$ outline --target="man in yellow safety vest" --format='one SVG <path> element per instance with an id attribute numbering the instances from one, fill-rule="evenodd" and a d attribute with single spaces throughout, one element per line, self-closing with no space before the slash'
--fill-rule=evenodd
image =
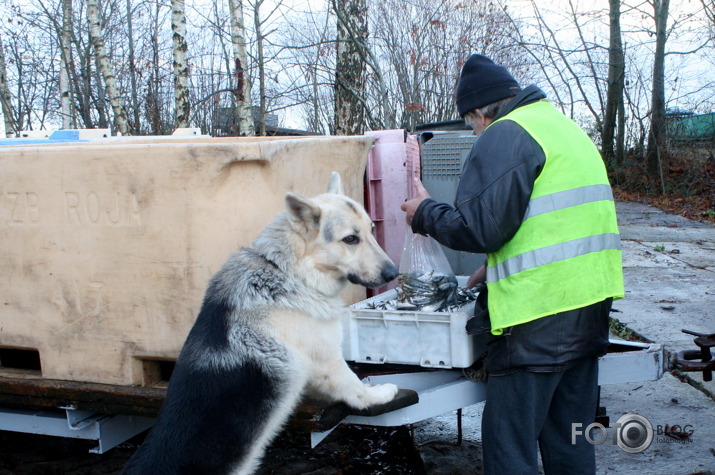
<path id="1" fill-rule="evenodd" d="M 451 249 L 488 254 L 486 266 L 470 277 L 469 286 L 486 280 L 488 297 L 489 335 L 487 360 L 488 392 L 482 423 L 484 466 L 486 474 L 538 474 L 537 446 L 540 451 L 545 474 L 586 474 L 595 472 L 595 449 L 583 436 L 572 438 L 573 423 L 586 427 L 595 420 L 598 386 L 598 357 L 604 354 L 608 343 L 608 318 L 612 301 L 624 295 L 619 234 L 612 192 L 600 154 L 586 133 L 548 102 L 542 90 L 533 84 L 523 89 L 508 71 L 485 56 L 473 54 L 463 66 L 456 92 L 457 110 L 478 137 L 464 166 L 453 205 L 433 201 L 418 179 L 415 183 L 417 196 L 401 205 L 414 232 L 429 235 Z"/>

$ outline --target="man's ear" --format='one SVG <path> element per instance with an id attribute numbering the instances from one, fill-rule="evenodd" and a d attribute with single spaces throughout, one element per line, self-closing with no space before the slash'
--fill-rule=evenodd
<path id="1" fill-rule="evenodd" d="M 342 181 L 340 176 L 338 172 L 333 171 L 330 179 L 327 192 L 332 194 L 345 195 L 344 190 L 342 185 Z"/>
<path id="2" fill-rule="evenodd" d="M 302 197 L 290 192 L 285 195 L 286 206 L 289 213 L 289 217 L 292 223 L 304 228 L 306 231 L 319 228 L 321 212 L 320 208 L 316 204 L 310 200 Z"/>

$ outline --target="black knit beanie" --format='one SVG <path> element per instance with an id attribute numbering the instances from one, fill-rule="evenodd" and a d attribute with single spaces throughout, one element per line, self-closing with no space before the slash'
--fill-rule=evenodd
<path id="1" fill-rule="evenodd" d="M 521 89 L 518 83 L 505 67 L 495 64 L 492 60 L 485 56 L 473 53 L 463 66 L 457 88 L 456 97 L 456 103 L 460 116 L 464 117 L 466 113 L 476 108 L 480 108 L 505 98 L 515 96 Z"/>

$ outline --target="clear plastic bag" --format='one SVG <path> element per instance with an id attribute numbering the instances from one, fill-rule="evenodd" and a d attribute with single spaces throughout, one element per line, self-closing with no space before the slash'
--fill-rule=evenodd
<path id="1" fill-rule="evenodd" d="M 457 280 L 445 255 L 439 243 L 432 238 L 408 231 L 405 242 L 399 268 L 397 292 L 397 308 L 401 310 L 442 311 L 457 304 Z"/>

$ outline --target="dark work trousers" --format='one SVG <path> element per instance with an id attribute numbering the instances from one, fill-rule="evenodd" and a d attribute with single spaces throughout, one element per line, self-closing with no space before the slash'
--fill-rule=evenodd
<path id="1" fill-rule="evenodd" d="M 539 474 L 537 443 L 541 454 L 545 475 L 577 474 L 582 475 L 595 473 L 595 449 L 582 434 L 576 437 L 576 444 L 572 446 L 572 423 L 581 423 L 579 430 L 583 431 L 589 424 L 594 423 L 597 401 L 598 358 L 587 358 L 566 370 L 555 372 L 530 372 L 522 371 L 500 376 L 489 376 L 487 382 L 487 398 L 482 420 L 484 472 L 488 475 Z"/>

